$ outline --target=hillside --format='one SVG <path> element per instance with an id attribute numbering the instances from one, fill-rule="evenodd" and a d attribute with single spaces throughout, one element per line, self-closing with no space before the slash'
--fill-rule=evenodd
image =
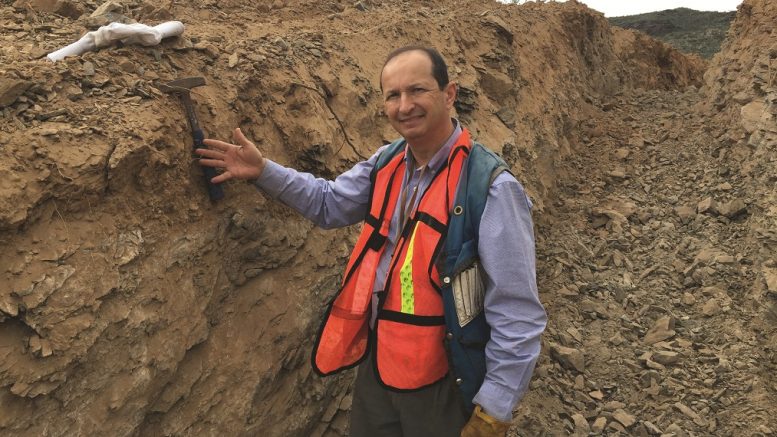
<path id="1" fill-rule="evenodd" d="M 210 202 L 193 156 L 187 122 L 179 101 L 159 91 L 160 85 L 181 77 L 202 76 L 206 83 L 192 93 L 200 123 L 210 137 L 226 138 L 237 125 L 273 160 L 325 177 L 335 176 L 396 136 L 383 114 L 378 76 L 384 57 L 395 46 L 419 42 L 440 47 L 461 90 L 454 109 L 478 140 L 501 153 L 534 201 L 540 295 L 550 318 L 530 392 L 515 410 L 511 436 L 603 435 L 768 436 L 777 433 L 777 306 L 776 109 L 777 4 L 770 0 L 745 0 L 720 52 L 708 63 L 637 32 L 612 27 L 603 16 L 576 2 L 505 5 L 486 0 L 362 1 L 281 0 L 256 6 L 235 0 L 156 1 L 128 0 L 92 15 L 101 4 L 90 0 L 11 0 L 0 2 L 0 172 L 0 243 L 5 249 L 0 256 L 0 436 L 347 436 L 353 373 L 321 379 L 312 372 L 308 356 L 325 306 L 336 290 L 359 227 L 324 231 L 243 183 L 225 183 L 225 200 Z M 45 56 L 111 19 L 155 24 L 174 18 L 185 23 L 184 34 L 150 47 L 118 44 L 51 64 Z"/>
<path id="2" fill-rule="evenodd" d="M 697 54 L 709 60 L 718 51 L 735 16 L 736 12 L 722 12 L 698 11 L 686 8 L 678 8 L 669 10 L 629 16 L 613 17 L 608 19 L 611 24 L 622 28 L 638 30 L 674 46 L 682 52 Z"/>

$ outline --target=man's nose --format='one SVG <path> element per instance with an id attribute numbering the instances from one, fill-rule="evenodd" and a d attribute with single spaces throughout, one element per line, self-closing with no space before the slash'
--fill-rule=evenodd
<path id="1" fill-rule="evenodd" d="M 400 98 L 399 112 L 404 113 L 408 113 L 413 110 L 414 104 L 414 98 L 408 93 L 401 93 Z"/>

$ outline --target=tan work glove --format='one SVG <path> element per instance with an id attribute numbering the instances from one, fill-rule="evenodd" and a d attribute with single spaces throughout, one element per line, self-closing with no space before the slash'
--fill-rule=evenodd
<path id="1" fill-rule="evenodd" d="M 502 422 L 485 413 L 479 405 L 476 405 L 475 409 L 470 419 L 462 430 L 461 437 L 504 437 L 506 434 L 511 424 L 507 422 Z"/>

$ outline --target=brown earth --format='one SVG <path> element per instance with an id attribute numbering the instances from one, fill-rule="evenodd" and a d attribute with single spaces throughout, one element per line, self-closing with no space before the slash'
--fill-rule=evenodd
<path id="1" fill-rule="evenodd" d="M 383 115 L 377 76 L 384 56 L 391 48 L 416 41 L 440 47 L 461 87 L 456 113 L 482 142 L 503 154 L 536 202 L 538 283 L 550 320 L 532 389 L 516 411 L 512 435 L 776 435 L 777 301 L 775 150 L 777 135 L 777 36 L 772 32 L 777 6 L 769 0 L 746 0 L 720 53 L 709 65 L 642 35 L 609 27 L 603 16 L 577 3 L 506 5 L 485 1 L 282 1 L 250 7 L 239 1 L 125 1 L 108 16 L 90 17 L 98 2 L 67 0 L 0 0 L 0 171 L 0 240 L 5 249 L 0 257 L 0 436 L 346 435 L 352 373 L 321 379 L 310 372 L 309 353 L 324 305 L 333 294 L 358 229 L 323 231 L 242 183 L 225 184 L 226 199 L 214 205 L 207 199 L 180 104 L 155 86 L 180 77 L 203 75 L 208 83 L 194 92 L 200 123 L 210 136 L 225 138 L 238 125 L 274 160 L 330 178 L 395 136 Z M 149 24 L 177 18 L 186 24 L 185 34 L 154 47 L 115 46 L 52 64 L 44 56 L 108 21 L 130 19 Z"/>

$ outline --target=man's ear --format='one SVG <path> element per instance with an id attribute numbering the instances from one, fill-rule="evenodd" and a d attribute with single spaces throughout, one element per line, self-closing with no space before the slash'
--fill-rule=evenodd
<path id="1" fill-rule="evenodd" d="M 445 97 L 446 102 L 446 106 L 450 108 L 453 107 L 457 94 L 458 90 L 458 85 L 454 82 L 449 82 L 443 90 Z"/>

